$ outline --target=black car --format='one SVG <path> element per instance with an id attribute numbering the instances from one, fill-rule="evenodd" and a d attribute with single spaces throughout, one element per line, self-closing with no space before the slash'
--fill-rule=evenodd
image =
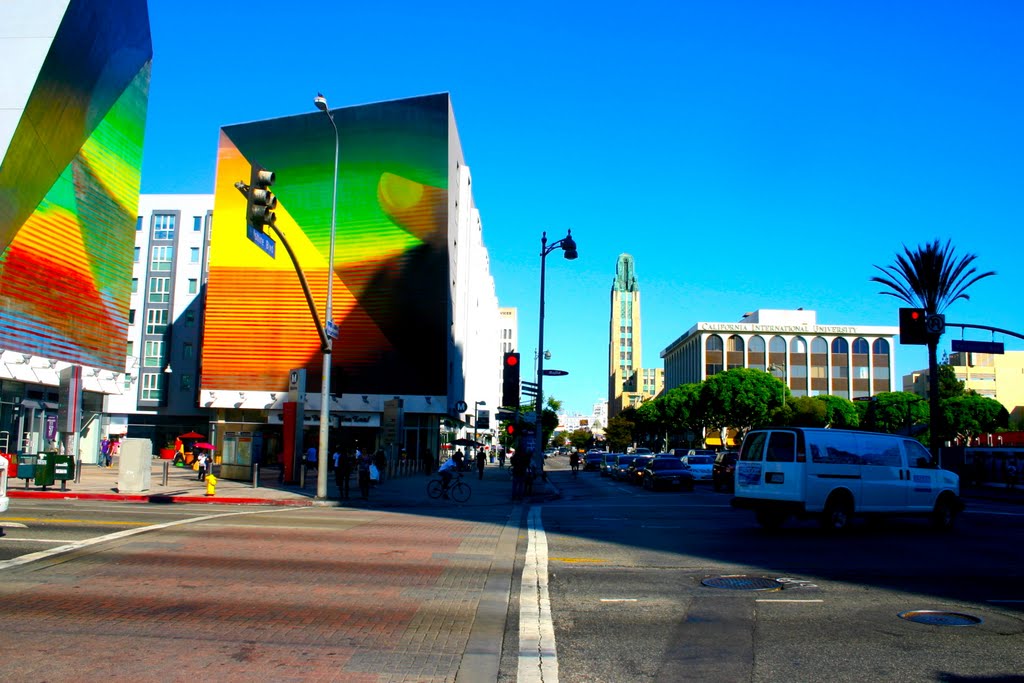
<path id="1" fill-rule="evenodd" d="M 612 476 L 612 470 L 615 470 L 618 453 L 606 453 L 600 468 L 600 473 L 602 477 L 607 476 Z"/>
<path id="2" fill-rule="evenodd" d="M 615 467 L 611 470 L 611 477 L 618 480 L 624 480 L 628 478 L 627 474 L 629 467 L 637 456 L 630 454 L 619 454 L 616 459 Z"/>
<path id="3" fill-rule="evenodd" d="M 678 488 L 684 491 L 694 491 L 694 476 L 679 459 L 671 456 L 665 457 L 655 457 L 647 463 L 642 481 L 644 488 L 650 490 L 655 491 L 666 488 Z"/>
<path id="4" fill-rule="evenodd" d="M 631 484 L 639 485 L 642 484 L 645 468 L 648 462 L 654 459 L 654 455 L 640 455 L 635 457 L 633 461 L 628 467 L 626 475 L 626 480 Z"/>
<path id="5" fill-rule="evenodd" d="M 602 452 L 588 452 L 583 459 L 583 465 L 582 469 L 585 471 L 597 471 L 601 469 L 605 454 Z"/>
<path id="6" fill-rule="evenodd" d="M 712 470 L 712 482 L 714 491 L 733 490 L 734 486 L 734 478 L 735 464 L 738 458 L 738 452 L 732 451 L 727 451 L 716 454 Z"/>

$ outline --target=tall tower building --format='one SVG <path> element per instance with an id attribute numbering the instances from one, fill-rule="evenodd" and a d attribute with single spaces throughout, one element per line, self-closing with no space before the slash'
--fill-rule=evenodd
<path id="1" fill-rule="evenodd" d="M 640 294 L 633 256 L 621 253 L 616 264 L 616 273 L 611 292 L 609 352 L 609 373 L 608 418 L 618 415 L 624 408 L 637 405 L 647 397 L 655 396 L 660 392 L 663 381 L 663 373 L 660 369 L 647 371 L 647 378 L 641 366 L 642 356 L 640 310 Z"/>

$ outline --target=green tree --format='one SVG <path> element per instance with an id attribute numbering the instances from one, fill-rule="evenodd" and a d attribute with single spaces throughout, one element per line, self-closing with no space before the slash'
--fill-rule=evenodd
<path id="1" fill-rule="evenodd" d="M 959 437 L 968 442 L 981 434 L 994 432 L 999 428 L 1008 426 L 1009 414 L 1001 403 L 993 399 L 974 394 L 952 397 L 943 401 L 944 420 L 947 430 L 943 435 L 945 441 Z"/>
<path id="2" fill-rule="evenodd" d="M 687 447 L 694 447 L 698 438 L 703 445 L 703 438 L 707 425 L 705 412 L 700 397 L 701 383 L 692 383 L 675 387 L 664 394 L 661 398 L 661 411 L 664 416 L 670 444 L 680 443 L 683 438 Z M 687 433 L 692 433 L 693 438 L 686 439 Z"/>
<path id="3" fill-rule="evenodd" d="M 611 452 L 624 452 L 633 441 L 633 432 L 634 424 L 621 414 L 609 419 L 605 434 L 606 441 Z"/>
<path id="4" fill-rule="evenodd" d="M 874 266 L 884 275 L 871 277 L 871 281 L 884 285 L 891 290 L 879 293 L 895 297 L 913 307 L 923 308 L 927 314 L 940 314 L 951 304 L 960 299 L 969 300 L 966 289 L 981 279 L 994 275 L 994 270 L 976 275 L 976 269 L 970 265 L 977 257 L 972 254 L 957 257 L 949 240 L 944 247 L 936 240 L 912 251 L 904 245 L 904 255 L 897 254 L 896 263 L 889 266 Z M 940 413 L 937 352 L 938 336 L 931 336 L 928 341 L 931 425 L 930 444 L 933 458 L 937 461 L 941 427 L 937 424 L 941 418 Z"/>
<path id="5" fill-rule="evenodd" d="M 737 441 L 753 427 L 766 424 L 773 413 L 783 407 L 790 392 L 782 382 L 765 371 L 745 368 L 735 368 L 707 378 L 703 383 L 700 394 L 709 426 L 713 429 L 735 428 Z"/>
<path id="6" fill-rule="evenodd" d="M 559 420 L 557 413 L 553 410 L 549 408 L 544 408 L 541 415 L 543 436 L 541 443 L 541 451 L 545 449 L 549 439 L 558 426 Z"/>
<path id="7" fill-rule="evenodd" d="M 817 399 L 817 397 L 802 396 L 794 398 L 787 404 L 790 412 L 786 424 L 809 427 L 824 427 L 828 424 L 826 403 Z"/>
<path id="8" fill-rule="evenodd" d="M 945 399 L 963 396 L 965 392 L 965 383 L 957 378 L 954 367 L 948 363 L 948 359 L 944 357 L 938 368 L 938 393 L 941 401 Z"/>
<path id="9" fill-rule="evenodd" d="M 867 411 L 862 426 L 868 430 L 894 434 L 915 434 L 917 425 L 927 424 L 929 420 L 929 404 L 922 397 L 910 392 L 882 392 L 873 397 L 867 404 Z"/>
<path id="10" fill-rule="evenodd" d="M 559 432 L 552 437 L 550 442 L 552 447 L 559 448 L 563 447 L 567 442 L 567 437 L 565 432 Z"/>
<path id="11" fill-rule="evenodd" d="M 860 424 L 860 415 L 854 402 L 839 396 L 827 395 L 816 395 L 815 399 L 825 404 L 826 408 L 826 426 L 839 429 L 856 429 Z"/>
<path id="12" fill-rule="evenodd" d="M 574 450 L 586 450 L 593 441 L 593 436 L 589 430 L 583 429 L 577 429 L 569 434 L 568 438 L 569 442 Z"/>
<path id="13" fill-rule="evenodd" d="M 637 420 L 635 430 L 639 436 L 638 441 L 642 441 L 645 445 L 656 451 L 662 450 L 661 446 L 664 442 L 664 435 L 666 431 L 666 424 L 658 398 L 644 402 L 637 407 L 635 413 Z"/>

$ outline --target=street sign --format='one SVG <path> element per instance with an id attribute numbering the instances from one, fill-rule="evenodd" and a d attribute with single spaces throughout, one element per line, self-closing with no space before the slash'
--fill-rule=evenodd
<path id="1" fill-rule="evenodd" d="M 938 335 L 942 335 L 945 330 L 945 314 L 927 314 L 925 320 L 926 329 L 929 334 Z"/>
<path id="2" fill-rule="evenodd" d="M 497 411 L 495 414 L 496 419 L 500 421 L 510 421 L 515 419 L 516 413 L 507 411 Z"/>
<path id="3" fill-rule="evenodd" d="M 1000 354 L 1004 354 L 1004 344 L 1000 342 L 990 342 L 963 340 L 952 340 L 951 344 L 953 352 L 968 352 L 979 353 Z"/>
<path id="4" fill-rule="evenodd" d="M 248 239 L 254 243 L 272 258 L 276 258 L 276 242 L 267 234 L 261 231 L 256 230 L 251 224 L 247 224 L 247 233 Z"/>
<path id="5" fill-rule="evenodd" d="M 468 408 L 468 404 L 463 400 L 458 400 L 455 405 L 455 413 L 464 413 Z"/>
<path id="6" fill-rule="evenodd" d="M 338 339 L 339 329 L 337 324 L 330 320 L 326 322 L 325 330 L 326 334 L 329 338 L 334 339 Z"/>
<path id="7" fill-rule="evenodd" d="M 569 374 L 569 372 L 564 370 L 552 369 L 545 369 L 541 372 L 545 376 L 564 376 Z"/>

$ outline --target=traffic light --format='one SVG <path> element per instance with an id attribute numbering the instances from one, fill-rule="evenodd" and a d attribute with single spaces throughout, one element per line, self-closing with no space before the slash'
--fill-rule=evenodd
<path id="1" fill-rule="evenodd" d="M 510 436 L 514 436 L 516 432 L 515 424 L 511 423 L 507 425 L 505 429 L 506 433 Z"/>
<path id="2" fill-rule="evenodd" d="M 502 397 L 501 405 L 504 407 L 518 407 L 520 395 L 520 354 L 516 352 L 505 352 L 503 360 L 503 374 Z"/>
<path id="3" fill-rule="evenodd" d="M 929 333 L 927 325 L 927 316 L 924 308 L 899 308 L 899 315 L 900 343 L 907 345 L 927 345 L 934 335 Z"/>
<path id="4" fill-rule="evenodd" d="M 247 221 L 257 230 L 263 230 L 266 225 L 274 226 L 276 219 L 275 209 L 277 205 L 277 199 L 270 189 L 276 178 L 274 172 L 265 169 L 256 163 L 252 164 L 249 190 L 247 194 Z"/>

